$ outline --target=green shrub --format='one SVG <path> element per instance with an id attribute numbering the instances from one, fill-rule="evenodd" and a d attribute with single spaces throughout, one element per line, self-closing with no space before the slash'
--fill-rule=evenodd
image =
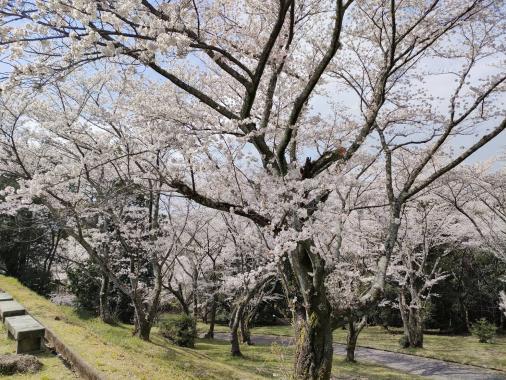
<path id="1" fill-rule="evenodd" d="M 160 331 L 163 336 L 179 346 L 193 348 L 197 333 L 195 320 L 191 316 L 184 314 L 179 314 L 175 315 L 166 315 L 159 321 Z"/>
<path id="2" fill-rule="evenodd" d="M 479 338 L 479 343 L 487 343 L 492 341 L 496 334 L 496 326 L 493 324 L 488 322 L 485 318 L 481 318 L 481 319 L 472 324 L 471 333 Z"/>

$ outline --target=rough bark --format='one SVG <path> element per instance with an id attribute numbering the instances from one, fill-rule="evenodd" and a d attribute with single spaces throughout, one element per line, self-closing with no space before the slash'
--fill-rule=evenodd
<path id="1" fill-rule="evenodd" d="M 147 320 L 146 315 L 143 309 L 142 303 L 139 300 L 137 296 L 133 303 L 135 315 L 134 322 L 134 326 L 133 335 L 138 337 L 144 340 L 149 341 L 151 327 Z"/>
<path id="2" fill-rule="evenodd" d="M 415 305 L 409 304 L 407 303 L 405 295 L 401 290 L 399 298 L 399 304 L 403 325 L 404 335 L 407 340 L 408 347 L 417 348 L 423 348 L 423 321 L 420 308 Z"/>
<path id="3" fill-rule="evenodd" d="M 113 324 L 114 322 L 110 308 L 109 303 L 110 287 L 110 283 L 109 278 L 106 274 L 102 274 L 101 283 L 100 293 L 99 298 L 99 311 L 100 317 L 102 321 L 108 324 Z"/>
<path id="4" fill-rule="evenodd" d="M 134 334 L 143 340 L 149 341 L 150 337 L 150 333 L 158 312 L 162 287 L 161 267 L 154 260 L 152 263 L 154 275 L 154 287 L 147 302 L 136 292 L 133 293 L 132 297 L 135 313 L 136 326 L 135 327 Z M 132 288 L 137 288 L 133 285 L 132 283 Z"/>
<path id="5" fill-rule="evenodd" d="M 408 321 L 408 339 L 410 347 L 417 348 L 423 348 L 423 324 L 419 309 L 417 308 L 410 308 L 410 311 Z"/>
<path id="6" fill-rule="evenodd" d="M 355 362 L 355 352 L 357 340 L 360 333 L 366 324 L 366 317 L 364 316 L 359 322 L 355 322 L 354 318 L 350 316 L 348 322 L 347 346 L 346 349 L 347 352 L 346 357 L 346 361 L 351 362 Z"/>
<path id="7" fill-rule="evenodd" d="M 295 378 L 303 380 L 322 380 L 330 379 L 332 364 L 333 349 L 332 342 L 332 332 L 330 316 L 328 312 L 322 312 L 318 310 L 311 310 L 309 315 L 306 310 L 300 310 L 296 312 L 295 327 L 296 344 L 295 355 Z"/>
<path id="8" fill-rule="evenodd" d="M 290 253 L 288 263 L 285 262 L 283 269 L 283 277 L 285 290 L 292 302 L 292 310 L 295 327 L 295 337 L 296 341 L 294 371 L 294 378 L 305 380 L 329 380 L 331 374 L 333 349 L 332 342 L 332 324 L 331 309 L 327 297 L 324 279 L 325 265 L 323 258 L 311 251 L 312 241 L 308 240 L 298 242 L 296 249 Z"/>
<path id="9" fill-rule="evenodd" d="M 191 315 L 190 306 L 190 301 L 187 296 L 187 298 L 186 298 L 181 284 L 179 283 L 177 284 L 177 288 L 175 287 L 171 284 L 172 276 L 171 274 L 171 276 L 163 287 L 171 293 L 176 299 L 179 303 L 181 307 L 182 312 L 189 316 Z"/>

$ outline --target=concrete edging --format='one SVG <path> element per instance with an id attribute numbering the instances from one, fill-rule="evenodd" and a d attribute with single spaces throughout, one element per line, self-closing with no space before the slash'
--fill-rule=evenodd
<path id="1" fill-rule="evenodd" d="M 82 377 L 87 380 L 106 380 L 106 377 L 88 364 L 76 353 L 71 349 L 64 344 L 54 333 L 54 332 L 46 327 L 45 334 L 45 339 L 64 360 L 69 363 L 74 370 Z"/>

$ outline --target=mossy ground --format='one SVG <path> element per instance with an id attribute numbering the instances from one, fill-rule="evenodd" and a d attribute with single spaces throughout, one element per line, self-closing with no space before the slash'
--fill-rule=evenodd
<path id="1" fill-rule="evenodd" d="M 176 347 L 159 335 L 158 330 L 154 329 L 151 342 L 145 342 L 133 336 L 131 326 L 122 324 L 111 326 L 68 307 L 57 306 L 21 285 L 16 280 L 0 275 L 0 287 L 12 295 L 27 308 L 29 312 L 50 328 L 68 345 L 90 364 L 100 371 L 110 379 L 210 379 L 239 379 L 243 380 L 272 378 L 281 379 L 290 379 L 293 356 L 292 349 L 275 345 L 243 346 L 244 358 L 232 358 L 229 354 L 229 343 L 207 340 L 198 340 L 195 349 L 187 349 Z M 411 379 L 416 378 L 383 367 L 370 364 L 345 364 L 340 357 L 335 357 L 333 373 L 336 379 Z M 55 356 L 45 352 L 39 356 L 44 365 L 42 372 L 35 375 L 22 375 L 9 378 L 16 379 L 43 379 L 48 380 L 73 379 L 75 375 Z M 0 353 L 10 353 L 14 352 L 14 342 L 6 340 L 4 331 L 0 329 Z"/>

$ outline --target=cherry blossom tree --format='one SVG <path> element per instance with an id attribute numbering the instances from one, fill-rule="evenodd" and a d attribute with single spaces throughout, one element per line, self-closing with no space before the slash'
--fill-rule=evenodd
<path id="1" fill-rule="evenodd" d="M 11 67 L 3 84 L 4 92 L 18 85 L 40 88 L 85 66 L 88 73 L 104 64 L 123 70 L 121 86 L 130 90 L 122 93 L 123 122 L 128 132 L 116 136 L 103 151 L 116 154 L 122 145 L 123 164 L 160 192 L 175 192 L 201 205 L 249 219 L 268 236 L 293 312 L 296 338 L 294 377 L 304 379 L 328 379 L 331 371 L 334 318 L 326 286 L 328 257 L 314 247 L 322 226 L 318 218 L 334 195 L 335 184 L 350 175 L 351 168 L 368 171 L 370 163 L 360 159 L 359 152 L 368 151 L 381 155 L 385 205 L 369 204 L 388 208 L 387 233 L 368 289 L 363 292 L 357 307 L 367 309 L 379 302 L 399 232 L 403 205 L 506 129 L 506 119 L 499 100 L 505 89 L 504 52 L 499 41 L 504 31 L 504 9 L 494 1 L 385 1 L 339 0 L 199 1 L 161 2 L 149 0 L 100 2 L 91 0 L 78 2 L 4 2 L 0 11 L 4 61 Z M 462 151 L 452 152 L 450 148 L 460 134 L 477 135 Z M 441 94 L 433 94 L 429 80 L 455 77 Z M 113 128 L 117 123 L 111 114 L 98 113 Z M 33 191 L 37 184 L 32 173 L 26 186 Z M 104 142 L 86 140 L 86 146 Z M 328 104 L 328 110 L 317 109 L 320 104 Z"/>
<path id="2" fill-rule="evenodd" d="M 439 264 L 442 258 L 448 251 L 462 243 L 462 237 L 458 230 L 463 225 L 451 207 L 440 206 L 437 198 L 424 197 L 416 200 L 413 205 L 408 205 L 403 213 L 401 231 L 394 254 L 392 266 L 392 278 L 397 284 L 399 291 L 399 309 L 402 318 L 406 343 L 410 347 L 423 347 L 423 325 L 427 304 L 431 299 L 433 286 L 447 278 L 449 274 L 443 272 Z"/>

